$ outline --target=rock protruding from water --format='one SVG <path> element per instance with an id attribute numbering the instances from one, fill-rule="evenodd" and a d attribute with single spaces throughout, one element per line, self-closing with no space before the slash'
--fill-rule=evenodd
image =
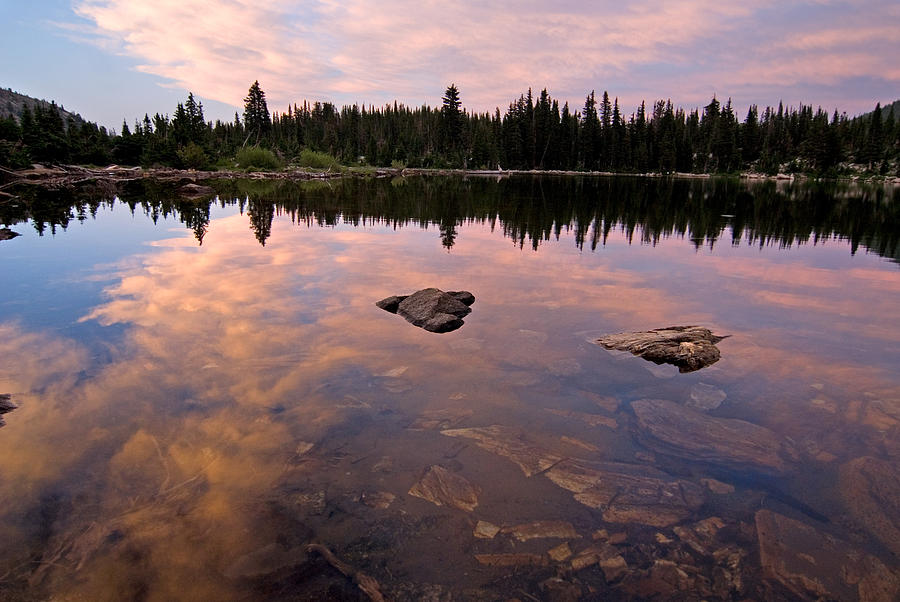
<path id="1" fill-rule="evenodd" d="M 4 227 L 0 229 L 0 241 L 8 240 L 16 237 L 20 236 L 20 234 L 8 228 Z"/>
<path id="2" fill-rule="evenodd" d="M 178 189 L 178 194 L 183 197 L 190 199 L 201 199 L 207 197 L 215 197 L 216 191 L 211 187 L 194 183 L 189 183 L 182 186 Z"/>
<path id="3" fill-rule="evenodd" d="M 8 394 L 0 394 L 0 427 L 5 425 L 2 415 L 11 411 L 17 409 L 18 406 L 11 401 L 11 396 Z"/>
<path id="4" fill-rule="evenodd" d="M 785 464 L 779 453 L 782 449 L 782 442 L 774 432 L 764 427 L 741 420 L 712 417 L 669 401 L 645 399 L 632 402 L 632 408 L 637 418 L 637 426 L 647 438 L 646 444 L 657 452 L 735 469 L 749 469 L 764 473 L 780 473 L 786 469 Z"/>
<path id="5" fill-rule="evenodd" d="M 720 351 L 715 345 L 727 336 L 714 335 L 709 329 L 699 326 L 672 326 L 655 330 L 609 334 L 594 341 L 605 348 L 629 352 L 637 356 L 657 364 L 667 363 L 677 366 L 682 373 L 695 371 L 712 364 L 720 359 Z"/>
<path id="6" fill-rule="evenodd" d="M 445 292 L 435 288 L 426 288 L 407 296 L 391 296 L 376 302 L 377 306 L 389 312 L 398 314 L 414 325 L 431 332 L 441 333 L 453 331 L 463 326 L 463 318 L 471 312 L 470 305 L 474 304 L 475 298 L 469 291 L 461 291 Z"/>

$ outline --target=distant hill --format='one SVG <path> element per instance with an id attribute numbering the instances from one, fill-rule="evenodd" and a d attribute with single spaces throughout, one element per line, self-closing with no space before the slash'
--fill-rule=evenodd
<path id="1" fill-rule="evenodd" d="M 26 106 L 32 109 L 36 106 L 47 108 L 53 104 L 49 101 L 35 98 L 15 92 L 10 89 L 4 89 L 0 88 L 0 118 L 14 117 L 18 122 Z M 65 110 L 62 105 L 57 105 L 64 123 L 68 122 L 71 117 L 78 125 L 85 121 L 79 114 L 70 112 Z"/>

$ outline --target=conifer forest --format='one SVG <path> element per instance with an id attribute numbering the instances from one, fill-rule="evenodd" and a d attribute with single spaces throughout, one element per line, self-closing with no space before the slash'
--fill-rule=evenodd
<path id="1" fill-rule="evenodd" d="M 553 98 L 546 88 L 536 95 L 530 89 L 502 109 L 481 113 L 465 110 L 460 90 L 453 84 L 446 89 L 441 106 L 406 106 L 396 102 L 379 107 L 356 104 L 340 107 L 328 102 L 303 102 L 290 105 L 282 111 L 270 111 L 259 83 L 255 81 L 244 100 L 244 111 L 229 122 L 205 120 L 202 104 L 191 95 L 170 114 L 146 115 L 114 133 L 92 122 L 64 118 L 56 104 L 28 106 L 18 115 L 0 119 L 0 165 L 18 169 L 36 163 L 162 166 L 192 169 L 277 168 L 292 165 L 323 168 L 345 165 L 502 170 L 551 170 L 638 173 L 733 173 L 749 171 L 773 175 L 781 172 L 831 176 L 853 173 L 892 176 L 900 174 L 900 101 L 855 118 L 810 105 L 751 107 L 740 117 L 729 100 L 712 99 L 704 107 L 686 110 L 665 99 L 626 108 L 606 92 L 587 94 L 583 106 L 572 107 Z"/>

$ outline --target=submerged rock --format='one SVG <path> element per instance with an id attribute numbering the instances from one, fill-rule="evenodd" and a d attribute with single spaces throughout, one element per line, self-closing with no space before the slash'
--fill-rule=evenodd
<path id="1" fill-rule="evenodd" d="M 547 554 L 550 559 L 556 562 L 562 562 L 571 557 L 572 555 L 572 551 L 567 541 L 562 543 L 548 550 Z"/>
<path id="2" fill-rule="evenodd" d="M 365 493 L 360 496 L 360 502 L 371 508 L 378 509 L 387 509 L 396 498 L 396 496 L 390 492 L 378 491 L 377 492 Z"/>
<path id="3" fill-rule="evenodd" d="M 474 529 L 473 534 L 476 538 L 485 539 L 492 539 L 500 532 L 501 528 L 489 522 L 479 520 Z"/>
<path id="4" fill-rule="evenodd" d="M 571 523 L 564 521 L 535 521 L 533 522 L 514 526 L 502 529 L 503 533 L 511 535 L 521 542 L 523 542 L 533 539 L 549 538 L 566 539 L 573 539 L 581 537 L 575 530 Z"/>
<path id="5" fill-rule="evenodd" d="M 18 406 L 11 401 L 11 396 L 8 394 L 0 394 L 0 427 L 6 424 L 5 423 L 2 417 L 2 415 L 11 411 L 17 409 Z"/>
<path id="6" fill-rule="evenodd" d="M 478 562 L 487 566 L 503 567 L 520 566 L 542 566 L 546 564 L 546 561 L 542 555 L 519 553 L 502 553 L 498 554 L 476 554 L 475 557 Z"/>
<path id="7" fill-rule="evenodd" d="M 466 408 L 444 408 L 440 409 L 427 411 L 413 421 L 407 428 L 411 430 L 438 430 L 447 429 L 457 425 L 473 415 L 473 410 Z"/>
<path id="8" fill-rule="evenodd" d="M 277 543 L 272 543 L 238 558 L 221 572 L 227 579 L 252 579 L 271 574 L 283 568 L 299 564 L 305 559 L 305 555 L 301 549 L 291 550 Z"/>
<path id="9" fill-rule="evenodd" d="M 448 506 L 471 512 L 478 504 L 478 498 L 479 490 L 466 479 L 460 475 L 453 473 L 437 464 L 429 468 L 421 479 L 409 490 L 409 494 L 433 503 L 439 506 Z"/>
<path id="10" fill-rule="evenodd" d="M 418 291 L 408 296 L 391 296 L 376 302 L 376 306 L 387 311 L 401 315 L 409 322 L 428 331 L 440 333 L 456 330 L 464 324 L 462 319 L 472 311 L 469 306 L 475 302 L 474 295 L 467 291 L 444 292 L 436 288 L 426 288 Z"/>
<path id="11" fill-rule="evenodd" d="M 690 390 L 690 399 L 686 405 L 702 411 L 717 409 L 728 396 L 725 392 L 711 385 L 703 383 L 698 383 Z"/>
<path id="12" fill-rule="evenodd" d="M 677 366 L 682 373 L 695 371 L 716 362 L 720 359 L 720 353 L 715 344 L 727 337 L 714 335 L 709 329 L 697 326 L 673 326 L 654 330 L 611 334 L 599 338 L 595 342 L 607 349 L 626 351 L 657 364 L 667 363 Z"/>
<path id="13" fill-rule="evenodd" d="M 5 228 L 0 228 L 0 241 L 8 240 L 16 237 L 20 236 L 20 234 L 8 228 L 4 227 Z"/>
<path id="14" fill-rule="evenodd" d="M 852 516 L 858 522 L 895 554 L 900 556 L 900 471 L 893 463 L 872 457 L 861 457 L 844 464 L 840 469 L 839 483 L 841 495 Z"/>
<path id="15" fill-rule="evenodd" d="M 573 493 L 575 500 L 586 506 L 602 510 L 603 520 L 618 523 L 638 523 L 660 527 L 672 525 L 692 516 L 702 505 L 705 498 L 704 489 L 693 482 L 677 479 L 663 472 L 648 466 L 609 462 L 597 463 L 567 458 L 528 441 L 520 431 L 507 427 L 495 425 L 486 427 L 444 430 L 443 435 L 472 440 L 482 449 L 509 459 L 519 466 L 527 478 L 542 473 L 554 484 Z M 552 525 L 544 520 L 533 524 L 539 527 Z M 574 537 L 567 529 L 565 537 Z"/>
<path id="16" fill-rule="evenodd" d="M 619 427 L 615 419 L 600 415 L 569 410 L 545 408 L 547 412 L 563 417 L 576 419 L 584 422 L 590 426 L 595 427 L 599 425 L 605 426 L 614 430 Z"/>
<path id="17" fill-rule="evenodd" d="M 440 433 L 446 436 L 473 440 L 478 447 L 490 452 L 507 458 L 519 466 L 527 478 L 546 470 L 564 459 L 561 456 L 532 444 L 524 439 L 522 433 L 513 428 L 497 425 L 484 427 L 455 429 L 444 430 Z"/>
<path id="18" fill-rule="evenodd" d="M 821 532 L 811 526 L 768 510 L 759 510 L 755 516 L 759 545 L 760 560 L 765 576 L 781 583 L 801 599 L 824 599 L 857 600 L 864 602 L 889 602 L 897 600 L 900 595 L 900 574 L 872 556 L 843 541 Z"/>
<path id="19" fill-rule="evenodd" d="M 660 527 L 672 525 L 692 516 L 704 503 L 704 494 L 701 487 L 691 482 L 677 479 L 660 471 L 647 467 L 614 463 L 591 464 L 572 460 L 564 460 L 548 471 L 545 475 L 556 485 L 573 493 L 576 500 L 589 507 L 601 509 L 604 521 L 619 523 L 637 523 Z"/>
<path id="20" fill-rule="evenodd" d="M 768 429 L 742 420 L 711 417 L 673 402 L 662 400 L 643 399 L 632 404 L 640 430 L 648 436 L 647 444 L 658 452 L 731 468 L 745 469 L 749 468 L 763 472 L 776 473 L 785 471 L 785 463 L 779 455 L 782 445 L 777 435 Z"/>

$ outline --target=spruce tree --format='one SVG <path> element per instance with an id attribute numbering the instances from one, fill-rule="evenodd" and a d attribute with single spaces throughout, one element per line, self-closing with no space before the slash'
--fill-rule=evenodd
<path id="1" fill-rule="evenodd" d="M 442 105 L 440 113 L 440 123 L 441 149 L 446 157 L 453 163 L 458 164 L 463 145 L 463 116 L 459 91 L 455 84 L 451 83 L 446 90 L 442 100 Z"/>
<path id="2" fill-rule="evenodd" d="M 264 93 L 257 80 L 249 87 L 248 95 L 245 99 L 244 120 L 244 126 L 248 136 L 253 136 L 258 144 L 261 137 L 269 132 L 272 124 Z"/>

